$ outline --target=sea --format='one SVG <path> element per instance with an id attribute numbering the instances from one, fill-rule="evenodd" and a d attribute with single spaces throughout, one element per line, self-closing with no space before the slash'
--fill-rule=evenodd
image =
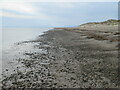
<path id="1" fill-rule="evenodd" d="M 14 45 L 19 42 L 33 40 L 39 36 L 40 35 L 45 34 L 43 33 L 53 28 L 2 28 L 0 31 L 0 74 L 2 74 L 2 69 L 6 67 L 7 65 L 8 67 L 8 63 L 10 59 L 11 60 L 10 58 L 14 58 L 12 57 L 16 55 L 16 51 L 14 50 L 19 50 L 14 48 L 13 50 Z M 3 64 L 4 62 L 4 66 Z"/>
<path id="2" fill-rule="evenodd" d="M 2 31 L 2 44 L 0 46 L 0 50 L 2 47 L 2 50 L 8 49 L 14 44 L 18 42 L 20 42 L 34 39 L 38 36 L 41 35 L 46 31 L 50 30 L 50 28 L 3 28 Z"/>

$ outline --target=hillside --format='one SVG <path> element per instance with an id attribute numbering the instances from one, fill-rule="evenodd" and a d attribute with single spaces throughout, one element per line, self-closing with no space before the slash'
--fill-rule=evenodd
<path id="1" fill-rule="evenodd" d="M 109 19 L 109 20 L 101 22 L 91 22 L 80 25 L 80 26 L 87 25 L 96 25 L 94 24 L 99 25 L 99 24 L 106 25 L 118 25 L 120 22 L 120 20 Z"/>

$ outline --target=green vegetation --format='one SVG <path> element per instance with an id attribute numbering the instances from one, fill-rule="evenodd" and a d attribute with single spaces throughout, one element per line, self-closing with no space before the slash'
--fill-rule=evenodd
<path id="1" fill-rule="evenodd" d="M 114 25 L 118 25 L 120 22 L 120 20 L 109 19 L 109 20 L 101 22 L 91 22 L 80 25 L 80 26 L 84 25 L 93 24 L 101 24 Z"/>

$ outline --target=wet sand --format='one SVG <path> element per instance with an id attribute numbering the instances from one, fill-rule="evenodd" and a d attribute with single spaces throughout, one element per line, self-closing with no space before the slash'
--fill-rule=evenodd
<path id="1" fill-rule="evenodd" d="M 81 88 L 117 88 L 119 83 L 118 78 L 118 41 L 116 40 L 111 41 L 111 39 L 104 39 L 97 37 L 98 38 L 92 36 L 95 36 L 92 34 L 98 35 L 98 31 L 101 36 L 102 34 L 107 32 L 105 30 L 101 32 L 97 30 L 92 31 L 88 29 L 74 28 L 71 29 L 69 28 L 65 29 L 55 29 L 48 31 L 43 35 L 40 36 L 36 39 L 32 41 L 28 41 L 19 43 L 15 46 L 21 47 L 24 45 L 26 50 L 22 51 L 18 51 L 19 56 L 14 59 L 17 63 L 15 67 L 12 72 L 11 71 L 8 67 L 6 70 L 3 66 L 4 69 L 3 82 L 3 87 L 5 88 L 9 87 L 13 87 L 20 88 L 18 87 L 31 88 Z M 32 50 L 28 49 L 27 48 L 29 44 L 31 44 L 33 49 Z M 107 33 L 108 34 L 112 37 L 115 32 L 113 33 Z M 6 72 L 11 72 L 10 75 Z M 117 31 L 115 28 L 113 29 Z M 89 35 L 90 37 L 87 36 Z"/>

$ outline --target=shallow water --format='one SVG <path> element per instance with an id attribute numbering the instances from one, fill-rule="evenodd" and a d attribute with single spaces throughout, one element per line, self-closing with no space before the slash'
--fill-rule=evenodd
<path id="1" fill-rule="evenodd" d="M 21 64 L 17 64 L 18 62 L 17 63 L 16 59 L 21 57 L 24 58 L 22 54 L 22 52 L 30 51 L 33 52 L 33 45 L 34 44 L 30 43 L 19 45 L 14 44 L 19 42 L 26 41 L 27 41 L 37 38 L 38 36 L 43 34 L 43 32 L 47 31 L 51 28 L 3 28 L 0 32 L 1 35 L 0 40 L 1 44 L 0 42 L 0 67 L 3 67 L 0 70 L 0 75 L 1 77 L 1 73 L 5 71 L 5 69 L 9 69 L 9 74 L 14 71 L 11 71 L 15 69 L 13 68 L 19 67 L 17 66 Z"/>

